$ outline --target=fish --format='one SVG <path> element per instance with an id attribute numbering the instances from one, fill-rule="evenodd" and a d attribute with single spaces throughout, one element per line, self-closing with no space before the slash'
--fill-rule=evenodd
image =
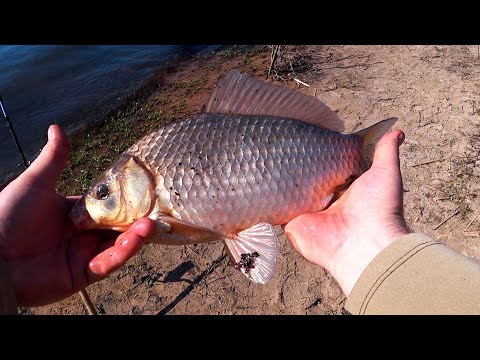
<path id="1" fill-rule="evenodd" d="M 301 214 L 322 211 L 343 194 L 350 184 L 372 165 L 376 142 L 390 129 L 397 119 L 392 117 L 350 134 L 343 134 L 344 123 L 333 110 L 316 98 L 286 87 L 259 80 L 236 69 L 227 73 L 216 85 L 209 100 L 196 115 L 172 122 L 141 138 L 117 158 L 110 167 L 97 177 L 68 214 L 78 229 L 108 229 L 125 232 L 138 218 L 149 217 L 156 223 L 154 233 L 147 240 L 155 244 L 186 245 L 218 241 L 223 242 L 233 266 L 254 283 L 265 284 L 274 276 L 278 254 L 278 243 L 274 226 L 283 225 Z"/>

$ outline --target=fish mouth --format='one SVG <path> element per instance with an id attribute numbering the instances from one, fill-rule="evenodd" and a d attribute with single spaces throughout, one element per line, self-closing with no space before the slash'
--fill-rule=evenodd
<path id="1" fill-rule="evenodd" d="M 80 230 L 86 230 L 96 228 L 99 226 L 91 217 L 89 213 L 86 208 L 85 198 L 83 197 L 77 201 L 69 213 L 69 217 L 73 223 L 76 228 Z"/>

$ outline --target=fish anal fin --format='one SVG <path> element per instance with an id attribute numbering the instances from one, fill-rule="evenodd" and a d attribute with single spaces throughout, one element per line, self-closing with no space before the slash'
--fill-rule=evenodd
<path id="1" fill-rule="evenodd" d="M 154 243 L 169 245 L 186 245 L 210 242 L 215 241 L 221 241 L 225 239 L 225 236 L 206 228 L 192 224 L 168 215 L 161 215 L 151 219 L 155 221 L 156 227 L 153 234 L 148 237 L 146 241 Z"/>
<path id="2" fill-rule="evenodd" d="M 282 117 L 294 119 L 333 131 L 341 132 L 344 128 L 343 121 L 338 117 L 337 113 L 316 98 L 285 87 L 259 80 L 237 70 L 233 70 L 223 77 L 216 86 L 207 104 L 202 110 L 207 113 L 249 115 L 258 115 Z"/>
<path id="3" fill-rule="evenodd" d="M 273 226 L 267 223 L 259 223 L 259 224 L 235 234 L 231 234 L 225 239 L 225 243 L 228 255 L 234 264 L 234 267 L 252 281 L 256 283 L 265 284 L 271 279 L 275 271 L 278 253 L 277 238 Z"/>

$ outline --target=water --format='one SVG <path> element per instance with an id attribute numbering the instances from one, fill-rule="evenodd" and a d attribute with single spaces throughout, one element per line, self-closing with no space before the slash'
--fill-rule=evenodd
<path id="1" fill-rule="evenodd" d="M 220 46 L 184 46 L 180 45 L 122 46 L 52 46 L 39 45 L 35 46 L 0 46 L 0 92 L 27 160 L 32 161 L 46 141 L 46 134 L 49 124 L 56 123 L 62 125 L 68 131 L 97 120 L 101 113 L 110 108 L 117 102 L 130 94 L 157 70 L 165 66 L 166 62 L 181 56 L 188 56 L 196 53 L 216 50 Z M 3 183 L 21 170 L 23 162 L 4 119 L 0 114 L 0 183 Z"/>

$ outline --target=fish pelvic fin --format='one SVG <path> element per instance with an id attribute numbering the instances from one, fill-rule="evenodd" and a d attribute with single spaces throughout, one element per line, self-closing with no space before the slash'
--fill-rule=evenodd
<path id="1" fill-rule="evenodd" d="M 376 144 L 380 139 L 394 124 L 398 119 L 394 117 L 390 118 L 384 119 L 369 127 L 356 132 L 353 134 L 362 137 L 362 145 L 363 155 L 369 169 L 372 164 L 374 156 Z"/>
<path id="2" fill-rule="evenodd" d="M 203 243 L 224 240 L 224 235 L 203 227 L 195 225 L 165 214 L 152 214 L 150 217 L 155 223 L 155 230 L 147 239 L 148 242 L 168 245 L 186 245 Z"/>
<path id="3" fill-rule="evenodd" d="M 235 267 L 238 270 L 249 279 L 255 283 L 264 284 L 268 282 L 272 277 L 275 271 L 278 253 L 277 238 L 273 226 L 267 223 L 259 223 L 259 224 L 235 234 L 230 234 L 225 240 L 225 244 L 227 252 Z"/>

